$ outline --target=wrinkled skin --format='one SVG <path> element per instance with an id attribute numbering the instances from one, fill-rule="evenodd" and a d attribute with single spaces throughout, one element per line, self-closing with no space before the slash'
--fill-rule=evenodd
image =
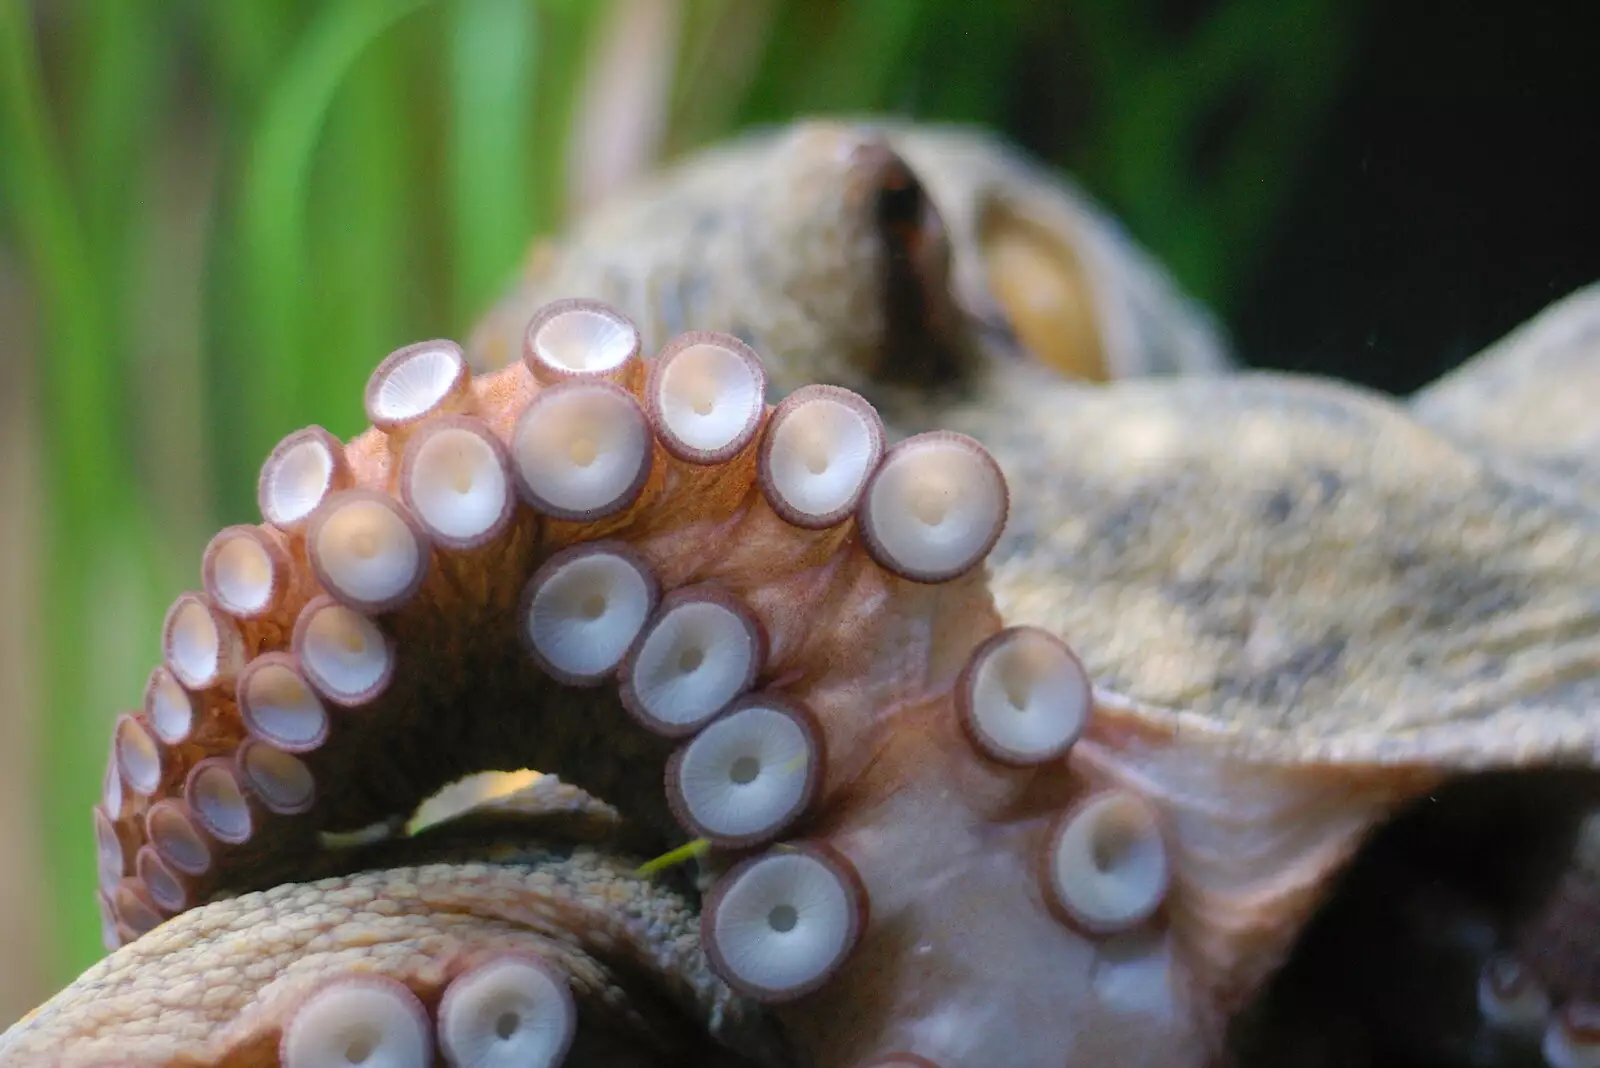
<path id="1" fill-rule="evenodd" d="M 210 893 L 244 893 L 187 910 L 127 944 L 0 1040 L 0 1065 L 125 1063 L 241 1066 L 276 1063 L 281 1033 L 320 985 L 363 971 L 395 976 L 437 1017 L 442 991 L 484 945 L 530 947 L 570 977 L 579 1035 L 566 1063 L 867 1065 L 894 1049 L 942 1065 L 1538 1065 L 1540 1031 L 1498 1026 L 1478 1009 L 1478 976 L 1493 953 L 1514 952 L 1564 1002 L 1600 999 L 1585 977 L 1593 942 L 1560 919 L 1590 875 L 1581 819 L 1599 800 L 1600 516 L 1585 488 L 1593 421 L 1547 419 L 1570 400 L 1544 376 L 1600 359 L 1595 290 L 1574 297 L 1407 407 L 1344 386 L 1277 375 L 1074 385 L 1021 352 L 995 353 L 971 293 L 926 275 L 913 329 L 955 355 L 898 381 L 889 286 L 832 293 L 836 306 L 734 297 L 671 325 L 638 290 L 587 291 L 559 256 L 508 302 L 575 293 L 616 300 L 639 322 L 652 349 L 682 326 L 735 330 L 725 309 L 782 307 L 805 337 L 769 324 L 743 332 L 766 358 L 777 393 L 818 377 L 856 387 L 881 406 L 894 439 L 936 427 L 970 433 L 994 455 L 1011 488 L 1009 522 L 982 567 L 936 584 L 906 582 L 872 565 L 849 522 L 834 535 L 805 535 L 755 516 L 752 459 L 713 463 L 684 504 L 668 492 L 604 530 L 637 546 L 664 576 L 716 577 L 746 599 L 768 631 L 774 673 L 813 707 L 827 740 L 825 785 L 784 839 L 827 842 L 858 874 L 871 910 L 853 950 L 818 988 L 763 1009 L 732 991 L 691 915 L 737 855 L 712 852 L 696 884 L 684 868 L 641 879 L 634 864 L 685 839 L 659 795 L 665 747 L 619 713 L 614 689 L 515 688 L 455 637 L 440 587 L 380 620 L 445 694 L 414 706 L 498 726 L 448 740 L 394 701 L 305 759 L 318 777 L 317 808 L 270 825 L 269 847 L 228 853 Z M 1096 683 L 1094 715 L 1066 755 L 1022 769 L 994 764 L 955 725 L 957 675 L 999 626 L 1026 624 L 1066 638 Z M 1104 788 L 1125 791 L 1153 809 L 1170 877 L 1158 909 L 1109 932 L 1066 921 L 1039 870 L 1056 821 Z M 332 851 L 314 836 L 398 814 L 465 770 L 527 762 L 615 803 L 622 817 L 548 782 L 415 837 Z M 489 568 L 512 568 L 511 597 L 532 568 L 512 541 L 451 571 L 453 589 L 498 588 Z M 845 228 L 859 237 L 864 279 L 885 277 L 882 232 Z M 381 484 L 385 441 L 375 430 L 350 448 Z M 715 262 L 675 236 L 641 259 Z M 603 261 L 606 239 L 590 233 L 564 262 Z M 830 583 L 810 586 L 798 557 L 826 560 Z M 508 725 L 512 699 L 536 711 L 527 733 Z M 498 329 L 491 318 L 474 350 L 490 365 Z M 1517 405 L 1517 421 L 1490 418 L 1499 400 Z M 975 262 L 957 241 L 954 278 Z"/>

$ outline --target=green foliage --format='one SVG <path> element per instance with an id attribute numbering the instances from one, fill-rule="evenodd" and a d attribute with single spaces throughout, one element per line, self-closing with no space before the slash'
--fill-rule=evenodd
<path id="1" fill-rule="evenodd" d="M 0 0 L 0 252 L 25 263 L 39 317 L 37 376 L 46 458 L 45 749 L 51 899 L 60 903 L 58 979 L 99 955 L 87 811 L 98 792 L 112 712 L 135 703 L 156 650 L 162 604 L 196 579 L 196 552 L 217 525 L 253 520 L 255 471 L 282 434 L 313 421 L 345 437 L 359 429 L 361 384 L 384 352 L 419 337 L 461 336 L 509 278 L 532 236 L 559 228 L 566 208 L 570 135 L 595 43 L 616 9 L 613 0 L 78 0 L 36 19 L 24 0 Z M 1221 302 L 1271 220 L 1294 152 L 1333 88 L 1349 20 L 1336 0 L 1225 0 L 1177 38 L 1158 27 L 1150 3 L 1049 6 L 998 0 L 663 0 L 681 21 L 661 150 L 670 156 L 724 136 L 738 126 L 819 111 L 894 111 L 1038 131 L 1034 100 L 1082 99 L 1054 161 L 1074 168 L 1195 291 Z M 1196 158 L 1196 135 L 1240 94 L 1250 104 L 1209 161 Z"/>

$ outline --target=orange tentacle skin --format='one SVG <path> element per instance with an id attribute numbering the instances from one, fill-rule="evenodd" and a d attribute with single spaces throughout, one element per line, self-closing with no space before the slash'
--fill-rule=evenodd
<path id="1" fill-rule="evenodd" d="M 870 403 L 835 386 L 796 391 L 779 409 L 767 404 L 760 358 L 732 336 L 695 333 L 641 356 L 638 330 L 613 307 L 565 300 L 534 317 L 522 361 L 474 379 L 451 342 L 414 344 L 382 361 L 365 395 L 373 428 L 344 445 L 316 427 L 288 436 L 263 468 L 260 527 L 229 527 L 206 553 L 205 588 L 175 603 L 144 708 L 121 719 L 96 820 L 107 943 L 149 946 L 177 915 L 218 896 L 264 890 L 326 868 L 331 843 L 395 825 L 435 791 L 473 771 L 536 767 L 611 803 L 653 849 L 709 838 L 712 881 L 693 929 L 711 970 L 736 996 L 770 1007 L 798 1064 L 979 1066 L 1061 1064 L 1197 1063 L 1207 1057 L 1206 1012 L 1189 1003 L 1165 905 L 1172 874 L 1160 813 L 1111 775 L 1086 673 L 1061 636 L 1001 624 L 983 564 L 1007 517 L 1008 491 L 998 466 L 972 438 L 939 431 L 892 443 Z M 443 963 L 425 975 L 355 966 L 242 1008 L 231 1039 L 198 1063 L 324 1065 L 354 1051 L 383 1064 L 560 1063 L 585 1018 L 574 1014 L 566 974 L 527 941 L 475 931 L 437 949 Z"/>

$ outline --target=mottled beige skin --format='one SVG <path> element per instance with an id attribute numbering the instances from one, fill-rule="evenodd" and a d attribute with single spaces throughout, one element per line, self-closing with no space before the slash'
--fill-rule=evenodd
<path id="1" fill-rule="evenodd" d="M 735 997 L 709 972 L 698 942 L 698 917 L 687 897 L 667 884 L 635 875 L 638 860 L 618 854 L 616 812 L 547 777 L 535 786 L 435 828 L 410 842 L 372 847 L 335 863 L 357 873 L 285 885 L 194 909 L 110 956 L 0 1039 L 0 1063 L 61 1065 L 276 1065 L 277 1037 L 289 1009 L 324 981 L 354 972 L 400 978 L 432 1008 L 449 980 L 485 952 L 527 949 L 554 963 L 570 978 L 580 1014 L 580 1035 L 568 1063 L 617 1065 L 782 1063 L 775 1038 L 752 1004 Z"/>
<path id="2" fill-rule="evenodd" d="M 921 405 L 895 407 L 898 434 L 940 425 L 974 433 L 994 452 L 1013 486 L 1010 526 L 991 559 L 989 582 L 1006 623 L 1036 623 L 1068 636 L 1100 686 L 1098 716 L 1074 755 L 1073 775 L 1103 777 L 1138 791 L 1161 810 L 1175 885 L 1156 942 L 1107 947 L 1076 940 L 1026 907 L 1030 873 L 1004 871 L 998 884 L 1019 895 L 949 912 L 942 887 L 975 871 L 926 848 L 946 819 L 967 818 L 949 790 L 913 770 L 946 754 L 941 735 L 899 750 L 909 789 L 870 812 L 844 812 L 832 833 L 847 846 L 888 832 L 875 857 L 906 856 L 902 870 L 866 870 L 881 930 L 923 933 L 985 978 L 911 967 L 896 936 L 875 936 L 823 992 L 780 1011 L 789 1037 L 814 1065 L 853 1064 L 878 1023 L 896 1021 L 883 1041 L 916 1040 L 962 1064 L 1003 1063 L 961 1045 L 962 1025 L 1044 997 L 1056 1016 L 1081 1021 L 1068 1064 L 1218 1065 L 1242 1047 L 1257 1063 L 1284 1063 L 1281 1026 L 1255 1047 L 1233 1036 L 1370 832 L 1414 799 L 1449 796 L 1453 776 L 1502 768 L 1596 768 L 1600 685 L 1600 513 L 1487 438 L 1435 433 L 1400 405 L 1339 385 L 1265 374 L 1215 380 L 1074 385 L 1021 362 L 982 361 L 956 370 L 965 390 L 928 383 Z M 477 862 L 414 871 L 416 844 L 396 843 L 377 874 L 292 886 L 191 911 L 116 954 L 2 1040 L 0 1065 L 30 1065 L 86 1038 L 123 1054 L 138 1035 L 153 1064 L 267 1064 L 291 976 L 339 968 L 350 942 L 369 940 L 370 925 L 343 923 L 337 900 L 368 901 L 374 885 L 403 886 L 391 940 L 395 972 L 427 1000 L 449 965 L 416 954 L 440 939 L 447 959 L 486 921 L 506 939 L 555 936 L 587 948 L 628 909 L 606 888 L 588 896 L 610 902 L 546 925 L 523 876 L 493 869 L 493 836 L 463 847 Z M 704 974 L 680 920 L 630 948 L 670 989 Z M 1362 1024 L 1316 999 L 1303 1035 L 1337 1034 L 1355 1059 L 1332 1060 L 1328 1046 L 1294 1050 L 1298 1063 L 1362 1063 Z M 103 998 L 106 983 L 180 984 L 195 984 L 152 1026 L 147 998 Z M 1375 886 L 1410 909 L 1416 888 L 1380 862 Z M 280 959 L 272 930 L 297 923 L 320 936 Z M 1001 867 L 1017 858 L 976 836 L 951 843 Z M 228 984 L 239 969 L 225 947 L 243 946 L 255 998 Z M 648 296 L 604 293 L 647 322 L 654 313 Z M 1592 777 L 1558 781 L 1557 803 L 1588 796 Z M 776 368 L 817 369 L 781 346 L 767 353 Z M 1310 1010 L 1290 992 L 1268 998 L 1294 1021 Z M 712 986 L 678 1004 L 705 1008 L 728 995 Z M 1570 344 L 1593 357 L 1592 332 L 1573 329 Z M 1043 1031 L 1014 1031 L 1018 1047 L 1035 1051 Z M 290 910 L 281 925 L 256 903 L 272 900 Z M 680 957 L 659 958 L 652 947 L 679 943 Z M 1576 455 L 1557 435 L 1540 448 Z M 633 885 L 612 865 L 606 884 Z M 1526 360 L 1513 350 L 1486 365 Z"/>
<path id="3" fill-rule="evenodd" d="M 686 329 L 721 330 L 744 338 L 768 360 L 774 393 L 781 395 L 806 382 L 827 382 L 858 390 L 880 405 L 917 407 L 934 377 L 956 368 L 943 385 L 959 392 L 980 363 L 1025 358 L 1007 281 L 1014 268 L 1034 270 L 1043 306 L 1024 318 L 1074 343 L 1044 358 L 1069 374 L 1096 379 L 1225 371 L 1230 365 L 1227 342 L 1208 313 L 1181 293 L 1168 275 L 1080 190 L 989 135 L 964 129 L 861 122 L 816 121 L 744 137 L 686 160 L 582 219 L 556 243 L 535 245 L 520 279 L 487 315 L 467 345 L 476 367 L 497 367 L 520 354 L 521 332 L 535 308 L 561 296 L 589 296 L 625 307 L 639 324 L 648 350 Z M 898 320 L 882 296 L 890 243 L 873 214 L 882 183 L 884 145 L 909 164 L 934 210 L 920 220 L 929 311 Z M 908 355 L 885 352 L 889 329 L 927 338 Z"/>

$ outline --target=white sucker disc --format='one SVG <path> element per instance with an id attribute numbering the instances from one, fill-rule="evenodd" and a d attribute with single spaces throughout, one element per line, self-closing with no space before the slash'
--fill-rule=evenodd
<path id="1" fill-rule="evenodd" d="M 851 949 L 857 925 L 857 903 L 837 873 L 816 858 L 803 852 L 774 852 L 729 875 L 729 884 L 721 890 L 711 918 L 711 935 L 728 979 L 753 991 L 779 997 L 803 992 L 835 969 Z"/>
<path id="2" fill-rule="evenodd" d="M 448 989 L 439 1011 L 439 1041 L 452 1068 L 553 1068 L 561 1063 L 574 1038 L 576 1018 L 569 990 L 541 966 L 509 955 L 480 965 L 456 979 Z"/>
<path id="3" fill-rule="evenodd" d="M 425 562 L 424 549 L 411 527 L 385 500 L 376 496 L 358 496 L 339 501 L 314 530 L 310 548 L 329 584 L 344 596 L 364 605 L 381 606 L 404 597 L 416 584 Z"/>
<path id="4" fill-rule="evenodd" d="M 548 389 L 534 400 L 519 420 L 513 434 L 513 455 L 522 479 L 535 507 L 565 518 L 583 518 L 603 513 L 626 504 L 641 482 L 650 455 L 651 443 L 647 421 L 627 393 L 602 383 L 572 382 Z"/>
<path id="5" fill-rule="evenodd" d="M 710 456 L 724 454 L 729 448 L 748 440 L 764 407 L 764 378 L 759 365 L 743 354 L 719 344 L 699 342 L 674 350 L 660 366 L 654 384 L 657 390 L 655 401 L 663 432 L 686 450 Z"/>
<path id="6" fill-rule="evenodd" d="M 559 311 L 534 327 L 532 346 L 538 359 L 545 364 L 560 371 L 579 374 L 603 374 L 620 368 L 637 351 L 638 337 L 634 330 L 617 316 L 595 308 L 576 306 Z"/>
<path id="7" fill-rule="evenodd" d="M 965 697 L 973 731 L 983 749 L 999 760 L 1024 764 L 1048 760 L 1064 753 L 1080 736 L 1089 717 L 1092 700 L 1090 684 L 1079 662 L 1061 642 L 1034 628 L 1015 628 L 976 654 L 969 693 Z"/>
<path id="8" fill-rule="evenodd" d="M 909 578 L 935 582 L 953 577 L 975 565 L 992 545 L 1004 523 L 1007 510 L 1007 491 L 1002 476 L 980 447 L 963 439 L 934 434 L 910 439 L 891 451 L 877 472 L 863 502 L 864 521 L 885 565 Z"/>
<path id="9" fill-rule="evenodd" d="M 371 695 L 384 684 L 392 666 L 390 649 L 382 633 L 371 620 L 341 605 L 326 603 L 312 611 L 304 627 L 297 651 L 303 667 L 326 695 L 335 700 L 354 702 Z"/>
<path id="10" fill-rule="evenodd" d="M 419 518 L 429 530 L 455 542 L 471 542 L 485 536 L 504 519 L 511 491 L 505 467 L 490 441 L 484 435 L 460 426 L 450 426 L 423 432 L 426 436 L 414 444 L 406 469 L 408 499 Z"/>
<path id="11" fill-rule="evenodd" d="M 190 697 L 170 671 L 163 666 L 153 672 L 147 687 L 145 709 L 152 730 L 160 740 L 170 745 L 178 744 L 188 738 L 193 728 L 194 708 Z"/>
<path id="12" fill-rule="evenodd" d="M 575 679 L 592 679 L 613 671 L 626 655 L 654 607 L 651 583 L 634 563 L 614 553 L 594 551 L 583 553 L 552 570 L 534 592 L 526 621 L 529 639 L 542 658 L 558 672 Z"/>
<path id="13" fill-rule="evenodd" d="M 179 680 L 190 688 L 204 687 L 215 680 L 221 667 L 221 645 L 223 638 L 214 614 L 204 602 L 194 597 L 185 597 L 177 606 L 170 619 L 167 646 L 169 665 Z"/>
<path id="14" fill-rule="evenodd" d="M 668 728 L 686 728 L 707 721 L 747 688 L 759 646 L 747 623 L 725 605 L 713 600 L 685 600 L 671 606 L 657 618 L 640 645 L 631 668 L 632 690 L 642 715 Z"/>
<path id="15" fill-rule="evenodd" d="M 1576 1002 L 1570 1002 L 1549 1016 L 1541 1045 L 1541 1051 L 1549 1068 L 1600 1068 L 1600 1004 Z"/>
<path id="16" fill-rule="evenodd" d="M 276 564 L 258 538 L 239 532 L 230 534 L 216 544 L 211 557 L 211 586 L 214 597 L 222 608 L 235 614 L 249 617 L 270 608 L 277 583 Z"/>
<path id="17" fill-rule="evenodd" d="M 793 519 L 840 520 L 855 506 L 869 478 L 882 456 L 882 431 L 866 402 L 846 399 L 836 392 L 818 388 L 816 395 L 792 396 L 797 402 L 772 420 L 764 453 L 766 468 L 765 487 L 778 499 L 773 503 Z"/>
<path id="18" fill-rule="evenodd" d="M 1486 963 L 1480 976 L 1477 989 L 1478 1006 L 1484 1018 L 1494 1025 L 1508 1029 L 1538 1032 L 1544 1025 L 1551 1009 L 1550 997 L 1522 963 L 1509 956 L 1495 956 Z"/>
<path id="19" fill-rule="evenodd" d="M 379 426 L 408 422 L 428 414 L 441 405 L 466 375 L 464 358 L 454 346 L 422 345 L 403 350 L 376 371 L 368 395 L 368 416 Z"/>
<path id="20" fill-rule="evenodd" d="M 305 681 L 288 661 L 261 657 L 251 664 L 241 676 L 241 705 L 248 724 L 263 738 L 290 751 L 304 751 L 318 746 L 326 736 L 330 720 L 324 707 Z"/>
<path id="21" fill-rule="evenodd" d="M 295 1012 L 282 1036 L 280 1054 L 283 1068 L 429 1068 L 433 1054 L 426 1014 L 414 994 L 395 981 L 374 976 L 338 980 L 310 996 Z"/>
<path id="22" fill-rule="evenodd" d="M 324 436 L 311 429 L 290 436 L 269 459 L 262 475 L 260 497 L 264 518 L 278 526 L 292 526 L 307 518 L 333 489 L 335 458 Z"/>
<path id="23" fill-rule="evenodd" d="M 736 710 L 709 725 L 687 745 L 677 766 L 676 785 L 681 803 L 700 830 L 712 838 L 748 840 L 776 833 L 805 803 L 816 757 L 814 741 L 793 715 L 754 703 Z"/>
<path id="24" fill-rule="evenodd" d="M 1095 932 L 1112 932 L 1132 927 L 1150 916 L 1164 899 L 1169 882 L 1169 859 L 1151 807 L 1131 792 L 1110 789 L 1086 800 L 1071 813 L 1056 837 L 1049 863 L 1053 890 L 1060 905 L 1074 920 Z"/>

